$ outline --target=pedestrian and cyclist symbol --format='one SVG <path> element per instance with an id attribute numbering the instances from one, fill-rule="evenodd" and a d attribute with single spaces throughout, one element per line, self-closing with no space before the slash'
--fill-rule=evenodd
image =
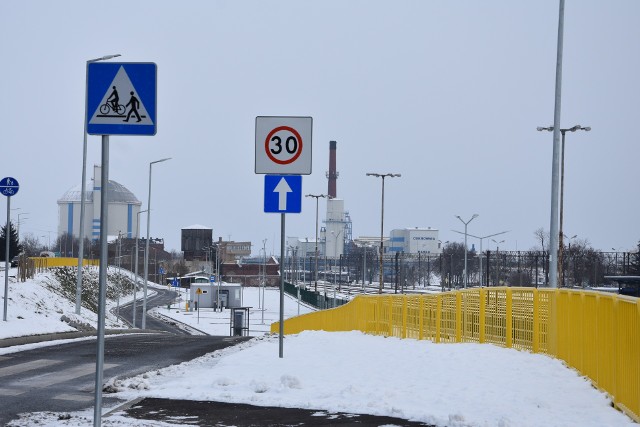
<path id="1" fill-rule="evenodd" d="M 156 96 L 155 90 L 156 72 L 156 64 L 142 63 L 92 63 L 89 68 L 88 81 L 88 100 L 87 129 L 89 134 L 130 134 L 151 135 L 155 134 Z"/>
<path id="2" fill-rule="evenodd" d="M 111 95 L 107 99 L 106 103 L 100 106 L 100 113 L 102 114 L 97 117 L 124 117 L 128 107 L 130 107 L 128 113 L 123 121 L 128 122 L 133 113 L 137 119 L 137 122 L 141 122 L 143 117 L 137 112 L 140 105 L 140 101 L 135 95 L 133 91 L 130 92 L 131 97 L 128 103 L 124 106 L 119 103 L 119 97 L 116 86 L 113 86 Z"/>
<path id="3" fill-rule="evenodd" d="M 14 178 L 10 177 L 4 177 L 0 182 L 0 193 L 5 196 L 9 197 L 13 196 L 17 193 L 19 189 L 19 185 L 18 181 Z"/>

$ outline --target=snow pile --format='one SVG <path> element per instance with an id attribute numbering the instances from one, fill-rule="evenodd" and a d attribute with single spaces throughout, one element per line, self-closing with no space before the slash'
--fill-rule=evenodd
<path id="1" fill-rule="evenodd" d="M 246 403 L 254 405 L 292 407 L 377 415 L 386 415 L 447 427 L 495 426 L 506 427 L 571 426 L 593 427 L 634 425 L 626 416 L 612 408 L 606 396 L 593 388 L 589 381 L 563 365 L 560 361 L 544 356 L 489 345 L 467 344 L 434 344 L 427 341 L 405 340 L 364 335 L 359 332 L 331 333 L 310 331 L 294 336 L 287 336 L 284 341 L 284 358 L 279 359 L 278 340 L 275 336 L 257 338 L 241 346 L 214 353 L 192 361 L 135 377 L 115 384 L 122 398 L 152 397 Z"/>

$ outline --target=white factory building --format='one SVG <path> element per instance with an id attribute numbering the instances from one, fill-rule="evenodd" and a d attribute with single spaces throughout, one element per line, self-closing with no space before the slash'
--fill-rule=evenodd
<path id="1" fill-rule="evenodd" d="M 414 228 L 397 229 L 391 230 L 388 242 L 385 241 L 386 251 L 390 253 L 402 252 L 410 254 L 439 254 L 442 252 L 441 243 L 438 236 L 440 232 L 436 229 L 428 228 L 420 228 L 416 227 Z"/>
<path id="2" fill-rule="evenodd" d="M 141 203 L 132 192 L 122 185 L 109 179 L 108 194 L 108 226 L 107 235 L 112 236 L 122 235 L 124 237 L 132 238 L 136 237 L 138 214 L 141 209 Z M 85 213 L 84 236 L 90 239 L 99 239 L 100 228 L 101 194 L 102 187 L 101 178 L 101 166 L 95 165 L 92 182 L 87 183 L 87 190 L 85 194 Z M 80 236 L 81 184 L 69 190 L 57 201 L 59 214 L 58 229 L 58 235 L 67 233 L 76 237 Z"/>

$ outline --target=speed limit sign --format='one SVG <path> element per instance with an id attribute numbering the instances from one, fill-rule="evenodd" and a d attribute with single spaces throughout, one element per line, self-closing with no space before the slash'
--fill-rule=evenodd
<path id="1" fill-rule="evenodd" d="M 257 116 L 256 120 L 255 137 L 256 150 L 255 159 L 255 174 L 307 175 L 311 174 L 312 156 L 312 117 L 287 117 Z"/>

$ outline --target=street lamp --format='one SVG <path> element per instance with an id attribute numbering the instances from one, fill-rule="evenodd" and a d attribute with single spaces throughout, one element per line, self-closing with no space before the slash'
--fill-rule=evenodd
<path id="1" fill-rule="evenodd" d="M 88 66 L 92 63 L 112 59 L 121 56 L 119 53 L 112 55 L 106 55 L 102 57 L 88 60 L 86 61 L 85 76 L 85 105 L 83 123 L 84 123 L 83 138 L 83 154 L 82 173 L 80 203 L 79 234 L 79 244 L 77 277 L 76 296 L 76 304 L 75 311 L 79 316 L 81 309 L 81 295 L 82 273 L 84 250 L 85 207 L 86 179 L 87 138 L 87 107 L 88 100 L 87 96 L 88 86 Z M 108 183 L 103 183 L 103 185 L 108 185 Z"/>
<path id="2" fill-rule="evenodd" d="M 149 254 L 150 214 L 151 210 L 151 206 L 150 199 L 151 201 L 152 168 L 153 164 L 162 162 L 172 159 L 170 158 L 165 158 L 150 162 L 149 167 L 149 180 L 148 199 L 147 216 L 146 239 L 145 253 L 144 266 L 144 278 L 143 301 L 142 326 L 142 329 L 145 329 L 146 325 L 146 316 L 147 294 L 148 270 Z"/>
<path id="3" fill-rule="evenodd" d="M 137 220 L 136 223 L 136 229 L 135 252 L 135 268 L 134 273 L 135 277 L 134 288 L 133 313 L 133 323 L 132 325 L 134 329 L 136 326 L 137 289 L 138 280 L 139 276 L 138 275 L 138 255 L 139 251 L 138 246 L 139 239 L 140 215 L 141 213 L 148 212 L 147 210 L 143 210 L 136 213 Z"/>
<path id="4" fill-rule="evenodd" d="M 482 267 L 483 261 L 482 263 L 483 250 L 482 248 L 483 244 L 483 240 L 486 238 L 492 237 L 503 234 L 504 234 L 510 231 L 505 231 L 501 232 L 481 237 L 469 234 L 467 235 L 480 240 L 479 263 L 480 286 L 483 286 L 483 271 Z M 453 231 L 460 234 L 466 234 L 455 230 L 451 230 Z M 466 243 L 465 241 L 465 245 L 466 247 Z"/>
<path id="5" fill-rule="evenodd" d="M 382 294 L 383 284 L 383 254 L 384 250 L 383 245 L 384 223 L 384 183 L 386 177 L 401 177 L 401 174 L 388 173 L 384 174 L 374 173 L 366 173 L 366 176 L 378 177 L 382 179 L 381 205 L 381 224 L 380 247 L 380 268 L 379 293 Z"/>
<path id="6" fill-rule="evenodd" d="M 463 223 L 465 227 L 465 231 L 464 233 L 465 237 L 464 252 L 464 288 L 468 287 L 467 286 L 467 278 L 468 274 L 467 269 L 467 227 L 470 222 L 474 219 L 480 215 L 476 214 L 473 214 L 473 216 L 467 221 L 466 222 L 458 215 L 454 216 L 457 218 Z"/>
<path id="7" fill-rule="evenodd" d="M 578 130 L 591 131 L 591 126 L 583 127 L 580 125 L 576 125 L 570 128 L 560 129 L 561 137 L 561 144 L 560 185 L 559 219 L 559 235 L 557 269 L 562 275 L 563 267 L 563 212 L 564 176 L 565 140 L 565 135 L 567 131 L 574 132 Z M 553 125 L 548 127 L 537 127 L 537 131 L 548 131 L 550 132 L 554 130 Z"/>
<path id="8" fill-rule="evenodd" d="M 337 266 L 338 268 L 338 259 L 337 246 L 340 235 L 343 231 L 343 230 L 338 231 L 338 233 L 337 233 L 333 230 L 332 229 L 331 234 L 335 237 L 334 244 L 334 253 L 335 257 L 334 262 L 334 289 L 335 291 L 336 279 L 336 275 L 335 270 Z M 341 276 L 341 270 L 340 272 L 340 278 Z"/>
<path id="9" fill-rule="evenodd" d="M 312 194 L 308 194 L 304 197 L 312 197 L 316 199 L 316 214 L 315 237 L 315 270 L 314 274 L 315 278 L 314 292 L 317 292 L 318 276 L 318 202 L 319 198 L 324 198 L 328 196 L 324 194 L 318 194 L 316 195 Z"/>
<path id="10" fill-rule="evenodd" d="M 17 214 L 18 218 L 17 224 L 17 228 L 16 233 L 17 233 L 18 241 L 20 240 L 20 228 L 21 220 L 20 216 L 30 214 L 27 212 L 21 212 Z M 28 219 L 30 218 L 26 218 L 24 219 Z"/>
<path id="11" fill-rule="evenodd" d="M 496 245 L 496 264 L 498 264 L 497 267 L 496 271 L 497 285 L 499 285 L 499 278 L 500 280 L 499 274 L 500 270 L 499 269 L 499 246 L 500 244 L 505 242 L 505 240 L 496 241 L 495 239 L 491 239 Z"/>
<path id="12" fill-rule="evenodd" d="M 571 241 L 576 238 L 577 238 L 577 235 L 573 235 L 572 237 L 569 237 L 565 234 L 561 235 L 568 240 L 569 240 L 568 251 L 569 253 L 569 257 L 571 257 Z M 565 263 L 561 264 L 562 269 L 558 273 L 561 274 L 562 279 L 561 284 L 562 282 L 562 287 L 566 287 L 565 278 L 565 271 L 564 264 Z"/>

